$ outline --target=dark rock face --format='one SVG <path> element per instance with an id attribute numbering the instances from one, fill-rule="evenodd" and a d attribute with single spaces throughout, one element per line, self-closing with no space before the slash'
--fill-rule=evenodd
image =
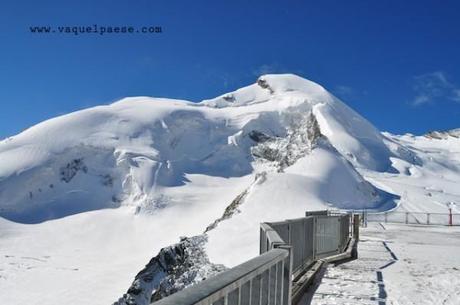
<path id="1" fill-rule="evenodd" d="M 66 164 L 66 166 L 60 168 L 60 172 L 61 180 L 67 183 L 69 183 L 79 171 L 84 171 L 82 172 L 87 173 L 88 169 L 86 165 L 84 164 L 83 159 L 84 158 L 78 158 L 80 159 L 75 159 L 70 162 Z"/>
<path id="2" fill-rule="evenodd" d="M 253 130 L 247 135 L 258 144 L 251 148 L 252 155 L 257 159 L 273 162 L 280 172 L 285 168 L 293 164 L 300 158 L 309 153 L 316 145 L 320 138 L 325 138 L 322 134 L 318 123 L 314 114 L 311 112 L 305 116 L 299 115 L 292 124 L 292 128 L 287 131 L 287 135 L 284 137 L 271 137 L 259 131 Z"/>
<path id="3" fill-rule="evenodd" d="M 108 174 L 104 174 L 106 175 L 100 175 L 101 179 L 101 183 L 105 186 L 110 187 L 112 187 L 114 182 L 114 178 L 110 175 Z"/>
<path id="4" fill-rule="evenodd" d="M 233 103 L 235 100 L 235 98 L 233 94 L 227 94 L 222 97 L 225 101 Z"/>
<path id="5" fill-rule="evenodd" d="M 460 138 L 460 129 L 452 129 L 454 130 L 440 131 L 432 131 L 426 134 L 425 133 L 425 137 L 434 139 L 438 139 L 438 140 L 442 139 L 446 139 L 449 137 Z"/>
<path id="6" fill-rule="evenodd" d="M 280 155 L 279 151 L 280 150 L 275 147 L 264 146 L 260 146 L 255 149 L 251 150 L 254 157 L 264 159 L 268 161 L 274 162 L 280 159 Z"/>
<path id="7" fill-rule="evenodd" d="M 181 238 L 180 242 L 171 246 L 161 249 L 157 256 L 153 257 L 143 270 L 140 271 L 126 293 L 113 305 L 145 305 L 163 298 L 225 270 L 224 266 L 210 263 L 203 247 L 207 241 L 207 235 L 200 235 L 189 238 Z"/>
<path id="8" fill-rule="evenodd" d="M 264 78 L 260 77 L 257 81 L 257 85 L 264 89 L 265 89 L 269 90 L 273 95 L 274 91 L 270 86 L 266 80 Z"/>
<path id="9" fill-rule="evenodd" d="M 235 214 L 240 213 L 239 207 L 243 204 L 252 186 L 266 182 L 266 172 L 262 172 L 257 174 L 256 175 L 254 181 L 249 187 L 235 197 L 232 202 L 228 205 L 224 211 L 223 215 L 217 219 L 212 223 L 205 228 L 204 234 L 216 228 L 218 224 L 225 220 L 231 218 Z"/>
<path id="10" fill-rule="evenodd" d="M 272 137 L 269 136 L 262 132 L 256 130 L 252 130 L 254 131 L 249 132 L 248 137 L 254 141 L 254 142 L 258 143 L 265 142 L 271 139 Z"/>
<path id="11" fill-rule="evenodd" d="M 307 123 L 307 129 L 306 131 L 307 135 L 307 139 L 311 142 L 313 147 L 314 146 L 319 138 L 323 136 L 321 132 L 320 127 L 317 120 L 315 116 L 312 112 L 310 112 L 307 118 L 306 125 Z"/>

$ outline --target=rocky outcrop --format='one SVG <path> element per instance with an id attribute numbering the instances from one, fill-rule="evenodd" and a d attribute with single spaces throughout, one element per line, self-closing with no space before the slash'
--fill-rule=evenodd
<path id="1" fill-rule="evenodd" d="M 205 228 L 204 234 L 216 228 L 219 223 L 225 220 L 231 218 L 235 214 L 240 212 L 239 208 L 244 202 L 247 196 L 251 190 L 255 185 L 263 183 L 266 179 L 266 172 L 263 172 L 256 174 L 254 182 L 246 189 L 241 193 L 228 205 L 224 211 L 223 215 L 217 219 L 212 223 Z"/>
<path id="2" fill-rule="evenodd" d="M 268 82 L 262 77 L 259 77 L 257 81 L 257 85 L 264 89 L 265 89 L 269 90 L 272 95 L 274 93 L 274 91 L 270 86 Z"/>
<path id="3" fill-rule="evenodd" d="M 60 168 L 60 175 L 61 181 L 68 183 L 72 180 L 75 175 L 80 171 L 87 173 L 88 169 L 84 162 L 83 163 L 83 158 L 78 158 L 80 159 L 75 159 L 68 163 L 64 166 Z"/>
<path id="4" fill-rule="evenodd" d="M 449 137 L 460 138 L 460 129 L 452 129 L 454 130 L 440 131 L 432 131 L 426 134 L 425 133 L 425 137 L 435 139 L 446 139 Z"/>
<path id="5" fill-rule="evenodd" d="M 146 305 L 163 298 L 225 270 L 224 266 L 210 263 L 207 255 L 204 249 L 204 245 L 207 241 L 207 235 L 200 235 L 189 238 L 185 237 L 181 238 L 179 243 L 161 249 L 157 256 L 153 257 L 147 265 L 136 276 L 126 294 L 112 305 Z"/>
<path id="6" fill-rule="evenodd" d="M 286 137 L 271 137 L 259 131 L 251 131 L 248 135 L 256 144 L 251 148 L 251 152 L 255 159 L 263 161 L 273 162 L 280 173 L 286 168 L 295 163 L 298 159 L 309 153 L 315 146 L 320 138 L 324 137 L 321 133 L 319 125 L 313 113 L 309 111 L 308 115 L 301 115 L 291 118 L 293 121 L 291 127 L 287 131 Z"/>

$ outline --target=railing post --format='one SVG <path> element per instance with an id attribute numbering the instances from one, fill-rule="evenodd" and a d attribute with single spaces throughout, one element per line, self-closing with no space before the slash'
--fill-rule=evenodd
<path id="1" fill-rule="evenodd" d="M 353 237 L 355 240 L 359 240 L 359 228 L 360 218 L 359 214 L 354 214 L 353 217 Z"/>
<path id="2" fill-rule="evenodd" d="M 453 222 L 452 209 L 453 208 L 449 208 L 449 226 L 452 226 Z"/>
<path id="3" fill-rule="evenodd" d="M 291 246 L 287 245 L 281 245 L 277 248 L 288 250 L 289 254 L 287 258 L 284 261 L 283 265 L 282 294 L 281 304 L 284 305 L 291 305 L 292 299 L 292 261 L 293 255 Z"/>
<path id="4" fill-rule="evenodd" d="M 405 223 L 408 224 L 409 212 L 406 212 L 405 215 Z"/>
<path id="5" fill-rule="evenodd" d="M 313 245 L 312 243 L 313 260 L 316 260 L 317 250 L 317 217 L 313 217 Z"/>
<path id="6" fill-rule="evenodd" d="M 262 228 L 258 229 L 260 230 L 259 249 L 259 255 L 265 252 L 266 246 L 265 247 L 266 239 L 265 232 Z"/>
<path id="7" fill-rule="evenodd" d="M 353 230 L 354 224 L 353 226 L 354 221 L 354 217 L 355 213 L 353 211 L 349 216 L 349 237 L 350 237 L 354 236 L 351 234 L 353 234 Z"/>
<path id="8" fill-rule="evenodd" d="M 388 215 L 388 214 L 386 211 L 384 214 L 385 222 L 386 224 L 388 220 L 387 221 Z"/>
<path id="9" fill-rule="evenodd" d="M 343 229 L 342 224 L 342 217 L 339 217 L 338 220 L 338 224 L 337 241 L 338 239 L 337 246 L 337 250 L 340 254 L 341 250 L 341 244 L 342 237 L 341 239 Z"/>
<path id="10" fill-rule="evenodd" d="M 359 227 L 360 219 L 359 214 L 354 214 L 353 217 L 353 237 L 355 241 L 353 246 L 351 254 L 353 259 L 357 259 L 358 258 L 357 243 L 359 240 Z"/>
<path id="11" fill-rule="evenodd" d="M 431 224 L 430 223 L 430 213 L 427 213 L 427 225 Z"/>

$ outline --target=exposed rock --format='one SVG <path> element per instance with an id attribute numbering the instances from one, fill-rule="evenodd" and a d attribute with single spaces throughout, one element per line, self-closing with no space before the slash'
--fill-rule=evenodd
<path id="1" fill-rule="evenodd" d="M 272 139 L 273 138 L 269 136 L 262 132 L 256 130 L 252 130 L 254 131 L 249 132 L 248 136 L 255 142 L 258 143 L 265 142 Z"/>
<path id="2" fill-rule="evenodd" d="M 280 149 L 274 145 L 260 145 L 262 146 L 257 146 L 253 148 L 251 152 L 254 157 L 264 159 L 268 161 L 274 162 L 282 158 L 279 156 L 281 156 Z M 273 144 L 275 143 L 271 143 L 269 144 Z"/>
<path id="3" fill-rule="evenodd" d="M 82 172 L 87 173 L 88 170 L 86 166 L 83 161 L 83 157 L 79 159 L 75 159 L 70 162 L 66 164 L 66 166 L 60 168 L 60 171 L 61 181 L 67 182 L 68 184 L 79 171 L 84 171 Z"/>
<path id="4" fill-rule="evenodd" d="M 234 102 L 235 100 L 235 98 L 233 94 L 224 94 L 226 95 L 222 96 L 223 99 L 228 102 Z"/>
<path id="5" fill-rule="evenodd" d="M 448 138 L 448 134 L 444 133 L 445 132 L 431 131 L 425 135 L 425 137 L 435 139 L 446 139 Z"/>
<path id="6" fill-rule="evenodd" d="M 114 180 L 112 176 L 108 174 L 104 174 L 106 175 L 100 175 L 101 179 L 101 183 L 105 186 L 111 187 L 112 185 L 113 187 L 113 180 Z"/>
<path id="7" fill-rule="evenodd" d="M 312 112 L 310 112 L 307 118 L 307 128 L 306 133 L 307 131 L 307 138 L 310 142 L 312 147 L 315 145 L 317 140 L 322 136 L 321 132 L 320 127 L 315 116 Z"/>
<path id="8" fill-rule="evenodd" d="M 261 132 L 255 131 L 247 135 L 258 144 L 251 148 L 251 153 L 256 159 L 274 162 L 280 173 L 285 168 L 293 164 L 300 158 L 304 156 L 312 150 L 322 136 L 319 125 L 314 115 L 312 112 L 305 116 L 301 115 L 297 118 L 293 118 L 292 128 L 288 129 L 286 137 L 269 137 Z"/>
<path id="9" fill-rule="evenodd" d="M 270 86 L 266 80 L 262 77 L 260 77 L 257 81 L 257 83 L 260 87 L 264 89 L 268 89 L 272 95 L 274 92 L 274 91 Z"/>
<path id="10" fill-rule="evenodd" d="M 425 137 L 435 139 L 446 139 L 449 137 L 460 138 L 460 129 L 452 129 L 454 130 L 440 131 L 432 131 L 426 134 L 425 133 Z"/>
<path id="11" fill-rule="evenodd" d="M 180 242 L 171 246 L 161 249 L 157 256 L 153 257 L 143 270 L 138 273 L 128 291 L 113 305 L 146 305 L 165 297 L 212 276 L 226 269 L 224 266 L 210 263 L 204 248 L 207 239 L 207 235 L 200 235 L 189 238 L 183 237 Z"/>
<path id="12" fill-rule="evenodd" d="M 222 216 L 206 227 L 204 233 L 206 233 L 215 228 L 216 228 L 219 223 L 225 220 L 231 218 L 235 214 L 240 212 L 239 207 L 243 204 L 245 199 L 250 191 L 254 185 L 263 183 L 266 179 L 266 172 L 262 172 L 257 174 L 256 174 L 254 182 L 246 189 L 235 198 L 226 208 Z"/>

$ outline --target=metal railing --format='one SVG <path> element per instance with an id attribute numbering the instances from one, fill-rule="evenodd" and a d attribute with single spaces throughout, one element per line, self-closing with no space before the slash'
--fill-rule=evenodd
<path id="1" fill-rule="evenodd" d="M 274 249 L 240 265 L 221 273 L 209 279 L 192 286 L 154 303 L 160 305 L 197 304 L 211 304 L 215 305 L 234 304 L 257 304 L 253 301 L 262 299 L 264 304 L 268 304 L 266 300 L 278 300 L 283 298 L 283 285 L 286 281 L 289 269 L 284 267 L 289 265 L 289 251 L 284 249 Z M 275 304 L 282 304 L 278 302 Z"/>
<path id="2" fill-rule="evenodd" d="M 350 214 L 343 214 L 339 216 L 327 216 L 323 214 L 312 216 L 278 222 L 265 223 L 261 224 L 261 240 L 260 254 L 272 248 L 265 239 L 266 232 L 275 231 L 285 244 L 291 246 L 293 258 L 293 267 L 292 272 L 294 276 L 306 266 L 310 265 L 315 260 L 343 252 L 348 242 L 350 234 Z"/>
<path id="3" fill-rule="evenodd" d="M 363 216 L 363 221 L 375 222 L 392 223 L 412 224 L 429 225 L 449 225 L 460 226 L 460 214 L 456 213 L 429 213 L 421 212 L 395 211 L 391 211 L 378 213 L 363 211 L 365 212 L 361 212 Z"/>
<path id="4" fill-rule="evenodd" d="M 292 301 L 292 280 L 304 271 L 318 259 L 328 256 L 338 254 L 344 251 L 351 236 L 350 221 L 350 214 L 328 216 L 326 211 L 311 216 L 278 222 L 262 223 L 260 227 L 260 255 L 244 263 L 156 302 L 153 304 L 160 305 L 249 305 L 257 304 L 278 305 L 290 305 Z"/>
<path id="5" fill-rule="evenodd" d="M 260 254 L 270 250 L 273 246 L 273 242 L 276 244 L 283 244 L 291 246 L 292 258 L 292 273 L 296 274 L 302 267 L 311 263 L 314 256 L 314 241 L 313 234 L 309 234 L 308 232 L 314 233 L 313 225 L 314 219 L 313 217 L 303 218 L 270 223 L 261 223 L 261 241 Z M 274 231 L 276 233 L 275 238 L 271 237 Z M 265 246 L 261 244 L 266 240 Z M 282 241 L 277 240 L 278 236 Z"/>

